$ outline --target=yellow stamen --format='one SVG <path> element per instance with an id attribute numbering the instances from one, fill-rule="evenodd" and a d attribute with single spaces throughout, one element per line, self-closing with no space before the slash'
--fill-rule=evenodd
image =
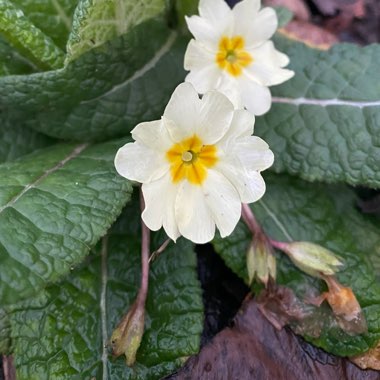
<path id="1" fill-rule="evenodd" d="M 173 145 L 166 153 L 166 157 L 170 164 L 170 169 L 173 183 L 176 183 L 186 179 L 191 183 L 197 185 L 201 185 L 207 177 L 207 170 L 215 165 L 218 159 L 217 156 L 217 149 L 215 145 L 204 145 L 197 135 L 193 135 L 193 136 Z"/>
<path id="2" fill-rule="evenodd" d="M 226 71 L 233 76 L 238 76 L 242 74 L 242 69 L 247 66 L 253 62 L 253 58 L 249 53 L 244 50 L 245 43 L 243 37 L 237 36 L 230 38 L 225 36 L 220 39 L 219 46 L 219 50 L 216 55 L 216 62 L 220 68 Z"/>

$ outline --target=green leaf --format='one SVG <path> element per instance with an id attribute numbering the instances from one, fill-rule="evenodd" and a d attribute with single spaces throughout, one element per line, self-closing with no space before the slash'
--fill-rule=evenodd
<path id="1" fill-rule="evenodd" d="M 280 6 L 279 6 L 272 7 L 275 9 L 278 19 L 278 27 L 280 28 L 285 26 L 293 19 L 294 15 L 292 11 L 286 7 Z"/>
<path id="2" fill-rule="evenodd" d="M 10 352 L 11 342 L 10 340 L 11 330 L 9 315 L 4 309 L 0 309 L 0 353 L 3 354 L 7 354 Z"/>
<path id="3" fill-rule="evenodd" d="M 62 66 L 64 57 L 63 52 L 56 46 L 51 38 L 47 36 L 30 21 L 24 14 L 21 9 L 17 7 L 9 0 L 0 0 L 0 33 L 13 45 L 18 49 L 32 62 L 41 69 L 45 69 L 58 68 Z"/>
<path id="4" fill-rule="evenodd" d="M 36 74 L 32 76 L 6 77 L 0 78 L 0 104 L 14 117 L 24 117 L 28 126 L 54 137 L 82 140 L 96 139 L 103 140 L 113 136 L 127 135 L 132 128 L 141 121 L 160 118 L 167 103 L 174 89 L 184 78 L 185 74 L 183 68 L 184 40 L 168 29 L 162 19 L 141 24 L 127 34 L 85 54 L 62 70 Z"/>
<path id="5" fill-rule="evenodd" d="M 1 260 L 0 287 L 0 297 L 3 305 L 14 303 L 34 294 L 48 283 L 57 280 L 69 272 L 71 267 L 80 262 L 90 249 L 106 231 L 118 215 L 130 196 L 131 186 L 128 181 L 116 174 L 113 165 L 114 156 L 118 147 L 122 145 L 122 141 L 118 141 L 93 146 L 68 144 L 56 145 L 22 158 L 17 161 L 0 165 L 0 254 Z"/>
<path id="6" fill-rule="evenodd" d="M 24 122 L 19 119 L 16 123 L 15 120 L 9 121 L 7 113 L 0 113 L 0 163 L 10 161 L 39 149 L 46 147 L 55 143 L 55 140 L 48 137 L 42 134 L 25 127 Z"/>
<path id="7" fill-rule="evenodd" d="M 355 209 L 356 197 L 353 192 L 342 186 L 334 186 L 328 187 L 317 184 L 310 184 L 287 176 L 271 175 L 266 178 L 267 192 L 262 200 L 254 204 L 252 208 L 256 216 L 270 237 L 282 241 L 307 241 L 319 244 L 329 249 L 344 259 L 345 265 L 344 269 L 338 273 L 338 278 L 341 283 L 352 288 L 365 314 L 369 329 L 368 334 L 353 336 L 347 334 L 331 322 L 331 309 L 325 305 L 321 309 L 327 315 L 318 323 L 322 323 L 322 333 L 318 338 L 305 335 L 306 339 L 328 351 L 341 356 L 349 356 L 364 352 L 380 340 L 380 283 L 376 278 L 369 254 L 380 256 L 380 239 L 379 228 Z M 245 262 L 245 255 L 252 237 L 244 224 L 240 222 L 232 235 L 225 239 L 216 239 L 214 243 L 215 248 L 230 268 L 248 283 L 248 278 Z M 325 290 L 323 281 L 312 278 L 301 272 L 283 255 L 279 254 L 278 282 L 291 288 L 302 301 L 309 293 L 319 294 Z M 320 311 L 315 306 L 312 312 L 317 320 Z"/>
<path id="8" fill-rule="evenodd" d="M 171 244 L 151 266 L 149 290 L 146 308 L 145 332 L 140 349 L 137 354 L 137 362 L 132 370 L 125 365 L 125 358 L 112 359 L 107 353 L 106 345 L 115 327 L 136 296 L 140 279 L 140 241 L 139 232 L 140 212 L 139 207 L 130 207 L 108 237 L 103 239 L 101 254 L 89 257 L 88 261 L 61 283 L 47 288 L 39 297 L 25 303 L 11 315 L 12 337 L 18 380 L 71 379 L 159 379 L 181 366 L 188 357 L 198 352 L 203 322 L 203 310 L 200 286 L 196 274 L 196 257 L 191 244 L 183 239 Z M 166 239 L 162 233 L 153 238 L 152 249 L 157 248 Z"/>
<path id="9" fill-rule="evenodd" d="M 19 7 L 34 25 L 53 40 L 57 46 L 63 50 L 65 50 L 68 37 L 71 30 L 72 22 L 72 16 L 78 3 L 78 0 L 12 0 L 12 3 Z"/>
<path id="10" fill-rule="evenodd" d="M 165 8 L 165 0 L 80 0 L 74 14 L 72 31 L 69 38 L 67 46 L 67 62 L 74 60 L 85 52 L 103 44 L 105 42 L 117 37 L 125 34 L 133 27 L 150 18 L 152 18 L 163 12 Z"/>
<path id="11" fill-rule="evenodd" d="M 190 16 L 199 14 L 198 13 L 198 7 L 199 1 L 197 0 L 172 0 L 173 6 L 175 7 L 175 11 L 177 15 L 177 19 L 180 25 L 188 34 L 189 32 L 186 25 L 185 16 Z"/>
<path id="12" fill-rule="evenodd" d="M 13 49 L 6 41 L 0 38 L 0 76 L 6 75 L 21 74 L 27 74 L 31 73 L 35 71 L 35 66 L 30 62 Z"/>
<path id="13" fill-rule="evenodd" d="M 310 48 L 300 43 L 281 38 L 276 41 L 276 46 L 290 57 L 290 68 L 296 72 L 294 78 L 280 86 L 273 89 L 273 104 L 270 112 L 263 117 L 257 119 L 256 132 L 267 141 L 275 154 L 274 171 L 279 172 L 286 172 L 297 175 L 309 181 L 337 182 L 342 181 L 355 185 L 361 184 L 372 187 L 380 187 L 380 97 L 380 83 L 378 62 L 380 61 L 380 44 L 363 47 L 347 44 L 336 45 L 328 51 L 321 51 Z"/>

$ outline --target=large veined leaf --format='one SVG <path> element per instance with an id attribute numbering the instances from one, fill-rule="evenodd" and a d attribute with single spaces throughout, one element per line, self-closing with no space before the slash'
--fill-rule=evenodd
<path id="1" fill-rule="evenodd" d="M 130 196 L 131 186 L 128 181 L 116 174 L 113 165 L 113 160 L 116 150 L 123 142 L 117 141 L 94 146 L 67 144 L 62 144 L 53 146 L 24 157 L 16 161 L 0 165 L 0 267 L 0 297 L 2 305 L 14 303 L 35 293 L 49 282 L 56 281 L 63 275 L 67 274 L 72 266 L 80 262 L 90 249 L 106 231 L 118 215 Z"/>
<path id="2" fill-rule="evenodd" d="M 353 289 L 364 312 L 368 325 L 368 334 L 352 336 L 347 334 L 331 321 L 331 310 L 325 304 L 320 309 L 314 308 L 313 312 L 322 327 L 322 332 L 319 337 L 312 337 L 305 331 L 305 337 L 313 343 L 336 355 L 349 356 L 364 352 L 380 340 L 380 282 L 376 279 L 370 255 L 380 256 L 380 239 L 379 228 L 355 209 L 355 194 L 343 186 L 326 187 L 321 185 L 311 184 L 282 175 L 272 175 L 267 177 L 267 191 L 263 199 L 253 205 L 253 211 L 269 236 L 279 241 L 290 241 L 297 240 L 314 242 L 331 250 L 344 259 L 345 267 L 337 276 L 341 283 Z M 241 221 L 232 235 L 225 239 L 217 239 L 214 243 L 215 248 L 231 269 L 247 281 L 248 277 L 245 264 L 245 255 L 252 237 L 245 225 Z M 323 281 L 314 279 L 304 274 L 294 267 L 287 258 L 279 254 L 278 282 L 293 289 L 301 301 L 311 293 L 318 294 L 325 290 Z M 323 310 L 324 318 L 319 317 Z"/>
<path id="3" fill-rule="evenodd" d="M 16 117 L 23 116 L 28 126 L 52 136 L 77 140 L 104 139 L 113 136 L 126 135 L 138 122 L 160 118 L 173 90 L 184 78 L 183 62 L 184 46 L 183 40 L 167 28 L 163 21 L 148 21 L 132 29 L 129 33 L 83 55 L 63 69 L 29 76 L 7 77 L 0 78 L 0 105 Z"/>
<path id="4" fill-rule="evenodd" d="M 294 78 L 282 85 L 273 89 L 273 104 L 270 112 L 263 117 L 257 119 L 256 132 L 268 141 L 276 157 L 274 168 L 277 172 L 287 171 L 292 174 L 296 174 L 307 180 L 322 180 L 328 182 L 344 181 L 354 185 L 361 184 L 373 187 L 380 187 L 380 97 L 380 73 L 378 63 L 380 59 L 380 46 L 375 44 L 365 47 L 360 47 L 350 44 L 342 44 L 334 46 L 328 51 L 321 51 L 310 48 L 300 43 L 281 38 L 277 42 L 278 48 L 288 54 L 291 62 L 289 67 L 295 71 Z"/>
<path id="5" fill-rule="evenodd" d="M 274 169 L 299 175 L 308 180 L 322 180 L 330 182 L 345 181 L 352 184 L 362 184 L 375 187 L 379 184 L 379 172 L 377 168 L 380 163 L 379 132 L 379 73 L 376 63 L 380 55 L 380 46 L 372 45 L 364 48 L 346 44 L 337 46 L 326 52 L 321 52 L 283 38 L 277 41 L 277 46 L 291 57 L 291 67 L 296 73 L 295 77 L 281 86 L 273 88 L 274 102 L 270 113 L 257 119 L 256 132 L 267 140 L 276 155 Z M 81 139 L 102 138 L 125 134 L 138 122 L 159 117 L 173 89 L 184 77 L 182 66 L 186 40 L 179 40 L 157 21 L 150 21 L 132 29 L 128 34 L 87 53 L 63 70 L 18 78 L 5 77 L 0 80 L 0 104 L 14 112 L 22 112 L 31 127 L 57 137 Z"/>
<path id="6" fill-rule="evenodd" d="M 6 113 L 0 113 L 0 163 L 13 160 L 19 157 L 53 144 L 55 140 L 24 126 L 21 120 L 15 123 L 15 119 L 10 123 Z"/>
<path id="7" fill-rule="evenodd" d="M 125 365 L 125 358 L 111 359 L 106 346 L 113 330 L 124 313 L 133 302 L 137 292 L 140 276 L 140 249 L 139 224 L 140 214 L 139 207 L 130 207 L 108 237 L 103 239 L 101 251 L 99 255 L 89 257 L 88 261 L 61 283 L 47 288 L 40 296 L 23 304 L 11 316 L 12 339 L 18 380 L 71 379 L 159 379 L 170 373 L 183 364 L 187 357 L 198 352 L 203 324 L 203 309 L 200 286 L 196 274 L 196 257 L 191 244 L 183 239 L 178 240 L 177 244 L 171 243 L 165 251 L 151 266 L 149 291 L 146 308 L 146 329 L 137 357 L 137 362 L 132 370 Z M 153 239 L 152 249 L 157 248 L 166 238 L 161 234 Z"/>
<path id="8" fill-rule="evenodd" d="M 67 45 L 67 61 L 71 61 L 85 52 L 94 48 L 113 38 L 125 34 L 132 27 L 163 12 L 165 8 L 165 0 L 80 0 L 74 14 L 73 23 L 73 27 Z"/>
<path id="9" fill-rule="evenodd" d="M 6 75 L 19 74 L 27 74 L 31 73 L 35 71 L 35 67 L 27 60 L 23 57 L 8 44 L 4 39 L 0 38 L 0 76 Z"/>
<path id="10" fill-rule="evenodd" d="M 3 35 L 7 41 L 18 49 L 32 62 L 41 69 L 45 69 L 58 68 L 62 66 L 64 57 L 62 50 L 58 48 L 50 37 L 46 35 L 30 21 L 18 7 L 9 0 L 2 0 L 0 3 L 0 35 Z"/>
<path id="11" fill-rule="evenodd" d="M 9 316 L 7 312 L 3 309 L 0 309 L 0 353 L 5 354 L 9 352 L 11 342 L 10 341 L 11 330 Z"/>
<path id="12" fill-rule="evenodd" d="M 53 40 L 58 47 L 64 50 L 66 45 L 69 34 L 71 30 L 72 22 L 72 17 L 74 10 L 78 3 L 78 0 L 12 0 L 12 2 L 20 8 L 24 13 L 34 24 L 37 27 Z"/>

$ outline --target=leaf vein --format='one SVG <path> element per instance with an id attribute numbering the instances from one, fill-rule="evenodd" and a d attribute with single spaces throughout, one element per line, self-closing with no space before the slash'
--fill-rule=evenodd
<path id="1" fill-rule="evenodd" d="M 272 99 L 273 103 L 291 104 L 296 106 L 305 105 L 313 105 L 325 107 L 330 106 L 349 106 L 358 108 L 362 109 L 368 107 L 376 107 L 380 106 L 380 100 L 370 101 L 353 101 L 337 99 L 338 98 L 330 99 L 320 99 L 299 97 L 299 98 L 273 97 Z"/>
<path id="2" fill-rule="evenodd" d="M 61 168 L 68 162 L 79 155 L 79 154 L 90 145 L 86 143 L 87 144 L 82 144 L 78 146 L 66 157 L 60 161 L 53 167 L 47 170 L 33 182 L 30 184 L 26 185 L 22 191 L 14 197 L 8 202 L 0 208 L 0 213 L 4 211 L 4 209 L 14 205 L 25 193 L 36 186 L 44 180 L 48 176 Z"/>
<path id="3" fill-rule="evenodd" d="M 294 240 L 283 224 L 280 221 L 277 217 L 272 211 L 265 203 L 263 200 L 260 200 L 259 203 L 265 210 L 270 217 L 283 233 L 285 236 L 289 241 L 293 241 Z"/>
<path id="4" fill-rule="evenodd" d="M 69 32 L 71 31 L 71 17 L 70 17 L 66 14 L 64 10 L 58 2 L 57 0 L 52 0 L 52 4 L 57 12 L 63 23 L 66 27 Z"/>
<path id="5" fill-rule="evenodd" d="M 155 67 L 155 66 L 164 55 L 169 52 L 171 48 L 176 40 L 177 36 L 177 32 L 171 32 L 163 46 L 157 51 L 150 61 L 145 64 L 142 68 L 138 70 L 130 77 L 123 82 L 116 85 L 108 91 L 95 98 L 89 99 L 81 102 L 80 104 L 85 104 L 89 102 L 96 101 L 103 98 L 103 97 L 107 97 L 118 91 L 120 89 L 126 86 L 130 83 L 140 78 L 147 72 Z"/>

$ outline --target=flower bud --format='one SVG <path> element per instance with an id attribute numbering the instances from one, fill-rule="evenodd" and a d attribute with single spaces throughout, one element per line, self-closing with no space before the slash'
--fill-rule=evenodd
<path id="1" fill-rule="evenodd" d="M 111 338 L 112 354 L 117 357 L 124 353 L 126 357 L 126 364 L 129 366 L 133 366 L 136 360 L 136 354 L 141 342 L 144 330 L 144 324 L 145 310 L 144 306 L 137 300 L 132 306 L 128 313 L 126 314 L 112 334 Z"/>
<path id="2" fill-rule="evenodd" d="M 289 243 L 278 243 L 276 247 L 287 253 L 294 264 L 304 272 L 314 277 L 321 277 L 321 275 L 332 275 L 336 273 L 343 264 L 332 252 L 325 248 L 316 244 L 308 242 L 293 242 Z"/>
<path id="3" fill-rule="evenodd" d="M 247 252 L 246 262 L 248 274 L 249 284 L 251 284 L 255 277 L 261 282 L 267 285 L 269 278 L 275 279 L 276 275 L 276 260 L 273 255 L 272 250 L 265 237 L 259 236 L 259 235 L 252 240 L 252 241 Z"/>

